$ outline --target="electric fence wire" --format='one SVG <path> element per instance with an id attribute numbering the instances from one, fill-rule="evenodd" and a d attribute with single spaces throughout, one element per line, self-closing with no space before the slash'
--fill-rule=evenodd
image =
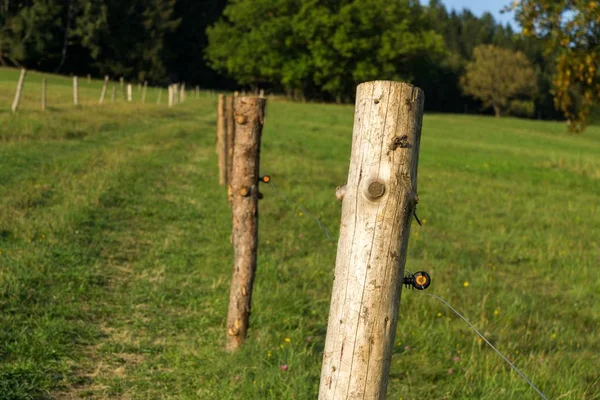
<path id="1" fill-rule="evenodd" d="M 276 185 L 271 181 L 269 184 L 280 198 L 282 198 L 287 204 L 293 208 L 296 207 L 302 211 L 306 215 L 316 221 L 319 227 L 324 233 L 328 241 L 334 241 L 329 231 L 326 226 L 322 223 L 320 219 L 311 213 L 304 207 L 301 204 L 293 202 L 286 196 L 284 192 L 278 189 Z"/>
<path id="2" fill-rule="evenodd" d="M 444 299 L 436 295 L 423 292 L 422 294 L 431 297 L 440 301 L 444 304 L 458 316 L 468 324 L 470 328 L 496 352 L 507 363 L 538 393 L 542 399 L 547 400 L 549 399 L 539 390 L 526 375 L 519 370 L 512 362 L 491 343 L 489 341 L 471 322 L 453 307 Z"/>
<path id="3" fill-rule="evenodd" d="M 521 378 L 525 380 L 539 395 L 543 400 L 548 400 L 544 393 L 539 390 L 527 376 L 523 373 L 502 353 L 466 318 L 444 299 L 434 294 L 422 292 L 423 295 L 431 297 L 440 301 L 445 305 L 459 317 L 468 324 L 469 327 L 507 363 L 519 374 Z M 284 200 L 289 206 L 298 208 L 305 214 L 315 220 L 320 228 L 325 234 L 328 241 L 333 241 L 328 229 L 324 225 L 319 218 L 315 216 L 300 204 L 292 202 L 282 191 L 278 189 L 274 183 L 270 182 L 269 186 L 271 186 L 278 196 Z"/>

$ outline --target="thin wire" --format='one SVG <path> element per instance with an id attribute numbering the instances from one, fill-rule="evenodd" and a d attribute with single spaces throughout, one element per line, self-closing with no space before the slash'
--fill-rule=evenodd
<path id="1" fill-rule="evenodd" d="M 326 226 L 322 223 L 320 219 L 311 213 L 305 208 L 300 204 L 290 201 L 288 197 L 281 191 L 277 187 L 272 181 L 267 185 L 272 187 L 279 197 L 281 197 L 286 203 L 292 207 L 296 207 L 300 209 L 303 213 L 315 220 L 320 228 L 325 234 L 329 242 L 330 241 L 334 241 L 329 231 Z"/>
<path id="2" fill-rule="evenodd" d="M 437 299 L 443 303 L 468 324 L 471 328 L 478 335 L 499 355 L 539 394 L 544 400 L 549 400 L 527 377 L 505 356 L 493 345 L 492 345 L 478 329 L 461 314 L 446 301 L 440 297 L 434 294 L 422 293 L 425 295 Z"/>

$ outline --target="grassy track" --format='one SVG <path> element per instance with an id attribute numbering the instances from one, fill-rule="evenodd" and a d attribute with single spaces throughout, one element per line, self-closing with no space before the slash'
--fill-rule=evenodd
<path id="1" fill-rule="evenodd" d="M 313 399 L 317 391 L 341 209 L 334 196 L 335 187 L 346 182 L 354 107 L 270 102 L 263 139 L 262 171 L 270 173 L 277 188 L 262 187 L 265 198 L 261 203 L 259 263 L 250 336 L 244 350 L 232 355 L 223 351 L 232 252 L 229 242 L 231 221 L 224 188 L 218 186 L 214 146 L 216 99 L 205 94 L 172 109 L 155 105 L 155 92 L 150 90 L 147 105 L 124 103 L 96 105 L 102 83 L 80 80 L 82 107 L 70 106 L 70 78 L 49 77 L 49 113 L 38 112 L 40 76 L 28 74 L 22 110 L 15 116 L 9 112 L 18 71 L 0 69 L 0 399 L 44 398 Z M 445 298 L 472 321 L 551 398 L 599 399 L 600 309 L 597 303 L 600 281 L 600 129 L 592 126 L 582 137 L 568 136 L 560 123 L 447 115 L 425 116 L 419 173 L 419 215 L 425 226 L 413 226 L 407 270 L 428 270 L 434 279 L 430 291 Z M 390 399 L 535 399 L 535 393 L 442 304 L 417 292 L 404 291 L 389 390 Z M 300 209 L 285 202 L 281 193 L 319 217 L 335 239 L 329 241 L 317 223 Z"/>

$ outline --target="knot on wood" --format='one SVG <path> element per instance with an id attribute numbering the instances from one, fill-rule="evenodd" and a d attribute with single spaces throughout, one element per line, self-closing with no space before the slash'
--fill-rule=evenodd
<path id="1" fill-rule="evenodd" d="M 239 190 L 239 195 L 243 197 L 247 197 L 250 193 L 250 191 L 249 189 L 244 187 Z"/>
<path id="2" fill-rule="evenodd" d="M 393 138 L 391 143 L 389 147 L 390 150 L 395 150 L 398 148 L 408 148 L 411 146 L 410 145 L 407 134 L 402 136 L 397 136 Z"/>
<path id="3" fill-rule="evenodd" d="M 247 116 L 241 114 L 237 114 L 235 118 L 236 118 L 236 123 L 240 125 L 242 125 L 246 123 L 247 121 Z"/>
<path id="4" fill-rule="evenodd" d="M 367 197 L 372 200 L 373 200 L 377 199 L 381 197 L 385 194 L 385 184 L 382 182 L 375 180 L 371 182 L 370 182 L 367 189 Z"/>

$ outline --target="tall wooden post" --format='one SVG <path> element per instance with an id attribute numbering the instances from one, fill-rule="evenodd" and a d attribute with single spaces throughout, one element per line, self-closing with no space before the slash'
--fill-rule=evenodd
<path id="1" fill-rule="evenodd" d="M 174 85 L 170 84 L 168 86 L 168 107 L 172 107 L 173 105 L 174 95 L 173 90 L 173 86 Z"/>
<path id="2" fill-rule="evenodd" d="M 42 84 L 41 103 L 41 110 L 44 111 L 46 110 L 47 100 L 47 78 L 43 77 L 42 80 Z"/>
<path id="3" fill-rule="evenodd" d="M 24 84 L 26 74 L 26 70 L 23 68 L 21 70 L 16 90 L 14 99 L 12 104 L 11 109 L 14 114 L 17 110 L 22 96 L 22 92 Z"/>
<path id="4" fill-rule="evenodd" d="M 145 104 L 146 95 L 147 91 L 148 82 L 146 81 L 144 81 L 142 92 L 141 101 L 142 104 Z"/>
<path id="5" fill-rule="evenodd" d="M 264 116 L 265 100 L 254 97 L 236 99 L 234 106 L 236 139 L 234 152 L 237 156 L 234 162 L 232 174 L 233 204 L 232 208 L 233 220 L 232 241 L 234 249 L 234 263 L 228 312 L 226 349 L 231 351 L 235 350 L 242 345 L 246 337 L 249 326 L 253 285 L 256 268 L 258 241 L 258 187 L 260 156 L 260 145 Z"/>
<path id="6" fill-rule="evenodd" d="M 420 89 L 405 83 L 386 81 L 373 81 L 358 85 L 350 166 L 342 207 L 341 225 L 331 303 L 321 374 L 319 399 L 385 399 L 396 329 L 398 312 L 412 216 L 417 202 L 417 170 L 424 99 L 424 94 Z"/>
<path id="7" fill-rule="evenodd" d="M 73 102 L 76 107 L 79 103 L 78 81 L 78 77 L 77 76 L 73 76 Z"/>
<path id="8" fill-rule="evenodd" d="M 232 174 L 233 156 L 235 136 L 234 102 L 236 97 L 230 96 L 226 98 L 226 105 L 225 110 L 227 135 L 226 133 L 227 141 L 227 181 L 228 187 L 229 199 L 230 205 L 232 200 L 231 195 L 231 182 Z"/>
<path id="9" fill-rule="evenodd" d="M 217 119 L 217 148 L 219 172 L 219 185 L 226 185 L 228 181 L 227 158 L 227 133 L 226 116 L 225 103 L 226 99 L 224 94 L 220 94 L 218 98 Z"/>
<path id="10" fill-rule="evenodd" d="M 109 80 L 109 76 L 107 75 L 105 75 L 103 85 L 101 90 L 101 94 L 99 100 L 99 104 L 103 104 L 105 98 Z"/>
<path id="11" fill-rule="evenodd" d="M 128 83 L 130 84 L 127 84 L 127 100 L 128 102 L 132 102 L 132 84 Z"/>

